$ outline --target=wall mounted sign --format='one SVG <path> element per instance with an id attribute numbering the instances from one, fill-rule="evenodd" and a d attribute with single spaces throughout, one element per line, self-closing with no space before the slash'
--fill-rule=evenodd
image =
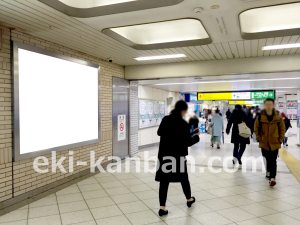
<path id="1" fill-rule="evenodd" d="M 297 118 L 297 100 L 287 100 L 287 116 L 289 119 L 296 120 Z"/>
<path id="2" fill-rule="evenodd" d="M 146 128 L 155 126 L 159 126 L 162 120 L 165 115 L 165 102 L 163 101 L 149 100 L 144 100 L 140 99 L 139 102 L 139 128 Z"/>
<path id="3" fill-rule="evenodd" d="M 126 115 L 118 115 L 118 141 L 125 140 L 126 138 Z"/>

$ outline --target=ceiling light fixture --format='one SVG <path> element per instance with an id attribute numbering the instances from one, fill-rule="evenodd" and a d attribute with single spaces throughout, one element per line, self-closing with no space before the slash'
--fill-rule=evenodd
<path id="1" fill-rule="evenodd" d="M 279 49 L 294 48 L 298 48 L 300 47 L 300 43 L 293 43 L 295 44 L 290 44 L 274 45 L 266 46 L 262 47 L 262 50 L 270 50 Z"/>
<path id="2" fill-rule="evenodd" d="M 186 55 L 184 54 L 175 54 L 171 55 L 163 55 L 155 56 L 139 57 L 135 58 L 135 60 L 140 61 L 153 60 L 166 59 L 175 58 L 179 58 L 186 57 Z"/>
<path id="3" fill-rule="evenodd" d="M 204 83 L 202 84 L 215 83 L 228 83 L 233 82 L 231 83 L 240 82 L 255 82 L 260 81 L 283 80 L 295 80 L 300 79 L 300 77 L 294 77 L 290 78 L 276 78 L 262 79 L 258 79 L 240 80 L 230 80 L 212 81 L 195 82 L 185 83 L 169 83 L 153 84 L 156 85 L 186 85 L 195 84 L 199 84 Z"/>
<path id="4" fill-rule="evenodd" d="M 290 3 L 249 9 L 240 13 L 239 17 L 240 21 L 240 25 L 242 33 L 242 37 L 245 39 L 258 39 L 275 37 L 290 36 L 294 35 L 299 33 L 300 23 L 300 16 L 299 12 L 300 8 L 300 2 Z"/>

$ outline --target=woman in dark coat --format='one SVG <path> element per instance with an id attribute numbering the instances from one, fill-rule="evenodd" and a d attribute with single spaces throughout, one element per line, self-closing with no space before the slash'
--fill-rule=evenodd
<path id="1" fill-rule="evenodd" d="M 160 182 L 159 194 L 160 206 L 159 214 L 160 216 L 168 214 L 168 212 L 165 208 L 169 183 L 172 182 L 181 182 L 182 187 L 187 200 L 187 206 L 190 207 L 195 202 L 195 198 L 191 196 L 191 192 L 187 169 L 186 157 L 188 154 L 188 148 L 198 142 L 199 142 L 199 136 L 200 132 L 197 128 L 193 136 L 190 130 L 189 125 L 183 118 L 189 106 L 183 101 L 179 101 L 175 104 L 175 108 L 170 115 L 164 117 L 160 125 L 157 133 L 160 137 L 160 142 L 158 156 L 158 168 L 156 174 L 155 180 Z"/>
<path id="2" fill-rule="evenodd" d="M 228 122 L 226 131 L 227 135 L 229 135 L 231 127 L 233 126 L 232 131 L 231 143 L 235 144 L 234 145 L 233 158 L 234 156 L 233 162 L 235 165 L 235 159 L 237 159 L 240 165 L 241 164 L 242 164 L 241 158 L 246 148 L 246 144 L 250 144 L 250 140 L 249 138 L 245 138 L 239 135 L 239 131 L 238 124 L 245 122 L 250 129 L 250 125 L 246 114 L 242 109 L 241 105 L 236 105 L 230 117 Z"/>
<path id="3" fill-rule="evenodd" d="M 290 121 L 291 120 L 287 118 L 285 114 L 285 113 L 282 112 L 281 115 L 283 117 L 284 125 L 285 123 L 286 133 L 288 129 L 291 128 L 292 128 Z M 288 141 L 288 137 L 285 137 L 283 142 L 283 146 L 286 147 L 288 146 L 287 141 Z"/>

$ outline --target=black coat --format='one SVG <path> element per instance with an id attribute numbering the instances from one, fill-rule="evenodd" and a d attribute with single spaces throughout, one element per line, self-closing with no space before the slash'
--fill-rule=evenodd
<path id="1" fill-rule="evenodd" d="M 232 131 L 231 143 L 239 143 L 250 144 L 250 140 L 249 138 L 245 138 L 239 135 L 238 123 L 239 124 L 245 122 L 248 127 L 250 128 L 251 126 L 248 120 L 246 113 L 242 110 L 241 111 L 234 109 L 229 119 L 226 130 L 226 133 L 229 133 L 232 126 L 233 126 Z"/>
<path id="2" fill-rule="evenodd" d="M 191 129 L 192 125 L 193 125 L 194 130 L 196 128 L 198 128 L 199 123 L 199 119 L 194 117 L 191 117 L 189 121 L 189 125 Z"/>
<path id="3" fill-rule="evenodd" d="M 158 168 L 155 179 L 157 181 L 181 182 L 188 179 L 187 169 L 185 157 L 188 153 L 188 148 L 198 142 L 199 142 L 199 135 L 192 137 L 188 123 L 178 114 L 173 113 L 173 114 L 164 117 L 160 125 L 157 133 L 160 138 L 160 142 L 158 156 Z M 172 160 L 162 159 L 165 157 L 172 157 L 175 159 L 174 162 L 177 165 L 170 164 Z M 162 166 L 166 167 L 169 172 L 165 172 L 162 170 Z"/>
<path id="4" fill-rule="evenodd" d="M 232 112 L 228 111 L 226 113 L 226 118 L 229 119 L 231 114 L 231 113 Z"/>
<path id="5" fill-rule="evenodd" d="M 290 121 L 290 119 L 286 118 L 288 117 L 285 117 L 284 122 L 286 130 L 287 131 L 291 126 L 292 128 Z"/>
<path id="6" fill-rule="evenodd" d="M 248 112 L 247 118 L 248 116 L 249 126 L 250 124 L 249 129 L 250 127 L 252 134 L 254 131 L 255 117 L 253 117 L 253 114 L 249 113 Z"/>

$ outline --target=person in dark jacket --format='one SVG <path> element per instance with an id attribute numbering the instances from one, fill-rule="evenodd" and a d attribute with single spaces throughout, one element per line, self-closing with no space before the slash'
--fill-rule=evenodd
<path id="1" fill-rule="evenodd" d="M 235 163 L 236 158 L 241 166 L 242 163 L 241 158 L 246 148 L 246 144 L 250 144 L 250 140 L 249 138 L 245 138 L 239 135 L 239 131 L 238 124 L 245 122 L 248 127 L 250 127 L 250 125 L 246 114 L 242 109 L 241 105 L 236 105 L 229 119 L 226 130 L 227 135 L 229 135 L 231 127 L 233 126 L 232 131 L 231 143 L 235 144 L 234 145 L 233 157 L 234 157 L 233 161 L 234 165 Z"/>
<path id="2" fill-rule="evenodd" d="M 250 128 L 252 133 L 254 132 L 254 128 L 255 120 L 256 119 L 254 113 L 254 109 L 252 108 L 248 111 L 247 116 L 250 126 L 248 127 Z"/>
<path id="3" fill-rule="evenodd" d="M 191 131 L 194 131 L 197 127 L 198 129 L 199 121 L 199 120 L 197 116 L 197 112 L 195 109 L 193 117 L 192 116 L 189 120 L 189 124 Z"/>
<path id="4" fill-rule="evenodd" d="M 283 119 L 285 125 L 286 131 L 286 133 L 288 129 L 291 128 L 292 128 L 290 121 L 291 120 L 287 118 L 285 114 L 285 112 L 284 114 L 282 111 L 281 116 Z M 288 137 L 285 137 L 283 142 L 283 146 L 286 147 L 288 146 L 287 141 L 288 141 Z"/>
<path id="5" fill-rule="evenodd" d="M 170 115 L 164 117 L 160 125 L 157 133 L 160 138 L 160 142 L 158 155 L 157 170 L 155 180 L 160 182 L 159 193 L 160 209 L 158 213 L 161 216 L 168 214 L 168 212 L 165 207 L 167 197 L 168 187 L 170 182 L 180 182 L 187 201 L 187 206 L 190 207 L 195 202 L 195 198 L 191 196 L 191 190 L 187 170 L 186 156 L 188 155 L 188 147 L 189 147 L 199 142 L 199 138 L 200 132 L 198 128 L 196 130 L 196 135 L 192 137 L 188 123 L 183 118 L 188 108 L 187 103 L 181 100 L 175 104 L 175 108 Z"/>
<path id="6" fill-rule="evenodd" d="M 226 117 L 228 123 L 231 113 L 231 112 L 229 108 L 227 112 L 226 113 Z"/>

